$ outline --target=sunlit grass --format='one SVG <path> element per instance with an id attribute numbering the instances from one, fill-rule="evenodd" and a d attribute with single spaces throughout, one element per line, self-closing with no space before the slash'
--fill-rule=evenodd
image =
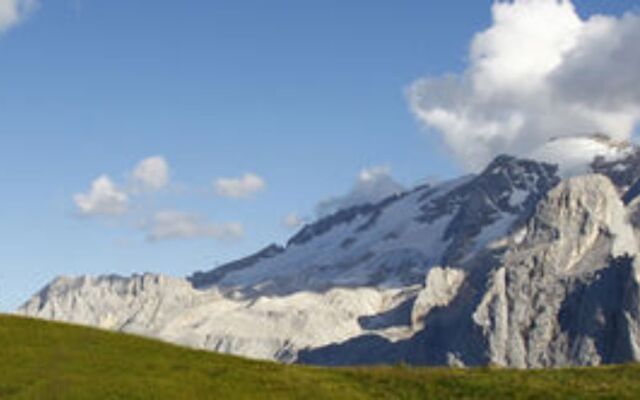
<path id="1" fill-rule="evenodd" d="M 417 368 L 403 366 L 387 367 L 335 369 L 280 365 L 186 349 L 134 336 L 111 333 L 87 328 L 5 316 L 0 316 L 0 398 L 35 399 L 303 399 L 524 399 L 640 399 L 640 366 L 632 365 L 586 369 L 573 369 L 534 371 L 515 371 L 489 368 L 464 370 Z"/>

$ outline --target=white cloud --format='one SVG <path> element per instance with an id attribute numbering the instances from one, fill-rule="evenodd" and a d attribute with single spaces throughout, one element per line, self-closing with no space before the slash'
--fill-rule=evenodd
<path id="1" fill-rule="evenodd" d="M 123 214 L 127 211 L 129 200 L 128 195 L 119 189 L 107 175 L 103 175 L 93 181 L 89 192 L 85 193 L 81 193 L 74 195 L 73 199 L 79 213 L 88 216 L 111 216 Z"/>
<path id="2" fill-rule="evenodd" d="M 3 32 L 13 27 L 19 23 L 35 8 L 37 4 L 36 0 L 0 0 L 0 32 Z"/>
<path id="3" fill-rule="evenodd" d="M 586 20 L 580 18 L 571 2 L 567 0 L 516 0 L 495 2 L 493 6 L 493 24 L 489 29 L 476 35 L 471 45 L 468 68 L 463 74 L 421 79 L 407 90 L 411 107 L 417 117 L 430 131 L 439 133 L 455 158 L 470 170 L 480 168 L 498 153 L 527 154 L 553 137 L 602 132 L 618 139 L 629 138 L 640 118 L 640 50 L 637 44 L 640 39 L 640 15 L 628 14 L 619 18 L 608 16 L 594 16 Z"/>
<path id="4" fill-rule="evenodd" d="M 113 216 L 125 214 L 129 210 L 130 195 L 160 190 L 168 184 L 170 171 L 168 164 L 164 158 L 160 156 L 145 158 L 137 164 L 130 176 L 131 183 L 127 189 L 120 189 L 107 174 L 103 174 L 92 182 L 90 190 L 86 193 L 79 193 L 73 196 L 73 200 L 80 214 L 88 216 Z"/>
<path id="5" fill-rule="evenodd" d="M 230 198 L 247 198 L 265 189 L 266 185 L 265 181 L 258 175 L 251 173 L 245 173 L 242 177 L 236 178 L 221 178 L 215 181 L 214 187 L 218 196 Z"/>
<path id="6" fill-rule="evenodd" d="M 141 191 L 145 192 L 157 191 L 162 189 L 168 185 L 170 178 L 170 168 L 166 160 L 161 156 L 155 156 L 144 159 L 138 163 L 131 174 L 131 178 L 133 185 L 133 190 L 137 192 Z"/>
<path id="7" fill-rule="evenodd" d="M 376 166 L 363 169 L 359 174 L 356 182 L 350 192 L 343 196 L 331 198 L 320 203 L 316 208 L 318 216 L 325 216 L 339 210 L 362 204 L 371 203 L 375 203 L 382 200 L 387 197 L 400 192 L 404 190 L 403 186 L 396 182 L 390 174 L 390 168 L 387 166 Z"/>
<path id="8" fill-rule="evenodd" d="M 205 217 L 198 215 L 175 211 L 162 211 L 155 214 L 151 219 L 143 224 L 142 228 L 147 231 L 147 240 L 154 242 L 163 240 L 178 239 L 211 238 L 223 241 L 241 238 L 244 234 L 244 229 L 242 225 L 238 223 L 233 223 L 217 224 L 209 222 Z"/>
<path id="9" fill-rule="evenodd" d="M 295 212 L 291 212 L 293 213 L 290 213 L 286 216 L 285 217 L 282 222 L 283 226 L 288 229 L 295 229 L 300 227 L 306 222 Z"/>
<path id="10" fill-rule="evenodd" d="M 628 143 L 612 141 L 608 138 L 600 136 L 595 136 L 591 137 L 565 137 L 553 139 L 541 146 L 533 150 L 529 156 L 533 159 L 545 162 L 558 164 L 558 171 L 559 175 L 566 178 L 573 176 L 585 174 L 589 172 L 591 164 L 596 157 L 601 157 L 605 160 L 614 160 L 628 155 L 632 148 Z"/>

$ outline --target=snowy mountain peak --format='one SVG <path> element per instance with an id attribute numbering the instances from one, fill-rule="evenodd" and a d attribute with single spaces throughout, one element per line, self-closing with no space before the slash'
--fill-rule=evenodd
<path id="1" fill-rule="evenodd" d="M 148 335 L 189 346 L 287 362 L 304 362 L 335 365 L 407 361 L 414 364 L 499 365 L 527 367 L 594 364 L 640 359 L 640 286 L 634 258 L 639 255 L 640 209 L 640 150 L 598 136 L 585 138 L 565 138 L 550 142 L 543 152 L 550 162 L 503 155 L 496 158 L 481 173 L 437 184 L 421 186 L 386 197 L 378 202 L 349 205 L 304 227 L 285 246 L 271 245 L 250 256 L 183 279 L 150 274 L 128 278 L 112 276 L 57 279 L 19 309 L 20 314 L 87 324 Z M 591 150 L 572 158 L 573 146 Z M 564 157 L 561 163 L 553 162 L 553 151 Z M 580 176 L 562 179 L 569 172 L 581 171 Z"/>

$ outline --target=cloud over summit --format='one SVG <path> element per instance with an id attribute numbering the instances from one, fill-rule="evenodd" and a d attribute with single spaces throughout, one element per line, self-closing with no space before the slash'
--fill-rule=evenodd
<path id="1" fill-rule="evenodd" d="M 344 196 L 330 198 L 319 203 L 316 208 L 317 215 L 321 217 L 328 215 L 339 210 L 355 206 L 369 203 L 374 204 L 392 195 L 403 191 L 404 187 L 396 181 L 391 175 L 391 169 L 387 166 L 374 166 L 361 170 L 355 183 L 350 191 Z"/>
<path id="2" fill-rule="evenodd" d="M 463 74 L 424 78 L 413 83 L 407 91 L 408 100 L 414 113 L 430 132 L 438 133 L 455 158 L 468 169 L 479 169 L 498 153 L 527 154 L 553 137 L 602 132 L 619 139 L 629 138 L 640 118 L 640 49 L 637 44 L 640 39 L 640 16 L 629 13 L 621 17 L 597 15 L 585 20 L 578 15 L 572 2 L 565 0 L 516 0 L 495 2 L 492 8 L 493 24 L 473 38 L 469 54 L 469 64 Z"/>

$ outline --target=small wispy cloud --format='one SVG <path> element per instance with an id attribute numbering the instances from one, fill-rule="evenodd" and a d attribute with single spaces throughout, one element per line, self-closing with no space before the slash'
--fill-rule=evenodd
<path id="1" fill-rule="evenodd" d="M 242 224 L 234 222 L 221 224 L 211 222 L 204 216 L 177 211 L 162 211 L 157 213 L 149 220 L 144 222 L 141 227 L 146 233 L 147 240 L 151 242 L 156 242 L 165 240 L 207 238 L 212 238 L 221 241 L 235 240 L 243 237 L 244 231 Z"/>
<path id="2" fill-rule="evenodd" d="M 130 182 L 126 187 L 122 187 L 115 183 L 107 174 L 103 174 L 92 182 L 89 191 L 84 193 L 78 193 L 73 196 L 73 201 L 78 213 L 84 216 L 119 216 L 128 212 L 132 198 L 144 192 L 154 192 L 165 188 L 169 182 L 170 168 L 163 156 L 155 156 L 144 159 L 137 163 L 132 172 L 128 174 Z"/>
<path id="3" fill-rule="evenodd" d="M 131 174 L 132 185 L 133 191 L 148 192 L 157 191 L 163 189 L 169 184 L 170 178 L 170 168 L 168 163 L 163 156 L 154 156 L 142 160 L 137 164 Z"/>
<path id="4" fill-rule="evenodd" d="M 136 229 L 144 233 L 146 240 L 153 243 L 163 241 L 182 239 L 199 239 L 208 238 L 222 242 L 227 242 L 240 239 L 245 235 L 244 226 L 238 222 L 212 222 L 204 215 L 186 211 L 167 210 L 159 211 L 148 208 L 151 203 L 142 201 L 141 196 L 154 195 L 172 185 L 170 163 L 162 156 L 158 155 L 141 159 L 129 172 L 124 174 L 122 185 L 118 185 L 105 173 L 92 182 L 90 189 L 86 192 L 74 194 L 73 201 L 77 213 L 83 216 L 100 217 L 109 217 L 109 222 L 122 222 L 122 218 L 137 219 Z M 239 178 L 220 179 L 216 182 L 216 192 L 221 196 L 236 198 L 245 198 L 265 189 L 266 185 L 263 179 L 254 174 L 248 173 Z"/>
<path id="5" fill-rule="evenodd" d="M 73 200 L 78 211 L 81 215 L 88 216 L 113 216 L 123 214 L 127 212 L 129 203 L 129 196 L 123 191 L 106 175 L 102 175 L 92 182 L 90 190 L 85 193 L 79 193 L 73 196 Z"/>
<path id="6" fill-rule="evenodd" d="M 214 188 L 217 195 L 222 197 L 238 199 L 248 198 L 266 189 L 266 183 L 263 178 L 253 173 L 247 173 L 242 176 L 237 178 L 219 178 L 214 183 Z"/>
<path id="7" fill-rule="evenodd" d="M 302 226 L 305 222 L 303 218 L 299 216 L 297 212 L 292 212 L 285 216 L 282 221 L 282 225 L 286 228 L 291 230 L 296 229 Z"/>
<path id="8" fill-rule="evenodd" d="M 36 0 L 0 0 L 0 32 L 6 31 L 20 23 L 37 7 L 38 3 Z"/>

